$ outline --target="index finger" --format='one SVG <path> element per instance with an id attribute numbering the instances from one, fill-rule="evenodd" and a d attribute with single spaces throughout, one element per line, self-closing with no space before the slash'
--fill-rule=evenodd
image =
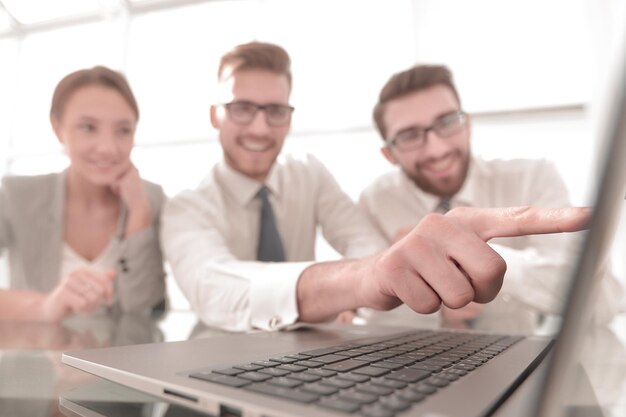
<path id="1" fill-rule="evenodd" d="M 572 232 L 586 229 L 590 220 L 592 212 L 591 208 L 581 207 L 554 208 L 519 207 L 511 207 L 507 208 L 470 208 L 454 209 L 447 214 L 452 217 L 457 218 L 476 232 L 479 237 L 485 241 L 498 237 L 512 237 L 537 234 Z"/>

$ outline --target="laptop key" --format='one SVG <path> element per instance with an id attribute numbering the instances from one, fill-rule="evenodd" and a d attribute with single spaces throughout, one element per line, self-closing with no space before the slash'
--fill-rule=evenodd
<path id="1" fill-rule="evenodd" d="M 290 378 L 302 381 L 303 382 L 315 382 L 320 380 L 322 378 L 319 376 L 313 375 L 306 373 L 294 373 L 289 376 Z"/>
<path id="2" fill-rule="evenodd" d="M 356 402 L 362 404 L 370 404 L 375 402 L 378 400 L 378 396 L 366 393 L 353 390 L 344 391 L 339 394 L 337 398 L 348 401 Z"/>
<path id="3" fill-rule="evenodd" d="M 235 365 L 234 368 L 240 369 L 246 371 L 255 371 L 261 369 L 263 369 L 263 366 L 256 365 L 252 364 L 242 364 L 240 365 Z"/>
<path id="4" fill-rule="evenodd" d="M 376 367 L 388 369 L 392 370 L 396 370 L 404 367 L 404 365 L 398 363 L 387 361 L 380 361 L 382 362 L 372 363 L 371 366 Z"/>
<path id="5" fill-rule="evenodd" d="M 460 378 L 460 375 L 455 374 L 453 373 L 449 373 L 446 371 L 443 372 L 438 374 L 437 373 L 437 377 L 443 378 L 451 382 L 454 381 L 455 381 Z"/>
<path id="6" fill-rule="evenodd" d="M 370 377 L 366 375 L 361 375 L 353 373 L 341 373 L 337 375 L 337 378 L 344 379 L 359 383 L 369 381 Z"/>
<path id="7" fill-rule="evenodd" d="M 445 371 L 446 374 L 453 374 L 461 376 L 467 375 L 468 371 L 460 369 L 456 369 L 452 368 Z"/>
<path id="8" fill-rule="evenodd" d="M 299 372 L 303 371 L 307 369 L 307 367 L 293 364 L 285 364 L 279 366 L 274 369 L 277 369 L 292 372 Z"/>
<path id="9" fill-rule="evenodd" d="M 355 390 L 375 395 L 380 396 L 388 395 L 394 392 L 394 389 L 377 385 L 370 383 L 356 385 Z"/>
<path id="10" fill-rule="evenodd" d="M 482 365 L 482 364 L 486 362 L 486 360 L 475 359 L 474 357 L 470 357 L 470 358 L 465 359 L 460 362 L 462 364 L 468 364 L 473 365 L 477 367 Z"/>
<path id="11" fill-rule="evenodd" d="M 430 372 L 418 369 L 405 369 L 407 368 L 401 370 L 392 372 L 384 377 L 390 379 L 402 381 L 412 383 L 427 378 L 432 374 Z"/>
<path id="12" fill-rule="evenodd" d="M 337 393 L 339 390 L 338 388 L 328 385 L 324 385 L 318 382 L 302 386 L 301 389 L 305 391 L 314 393 L 320 395 L 329 395 Z"/>
<path id="13" fill-rule="evenodd" d="M 212 372 L 224 375 L 229 375 L 234 376 L 240 374 L 244 372 L 245 371 L 240 369 L 234 368 L 227 368 L 225 369 L 215 370 Z"/>
<path id="14" fill-rule="evenodd" d="M 273 378 L 267 381 L 268 384 L 279 386 L 287 388 L 294 388 L 298 386 L 302 385 L 303 382 L 291 378 L 283 377 L 276 377 L 278 378 Z"/>
<path id="15" fill-rule="evenodd" d="M 402 411 L 408 409 L 411 405 L 411 403 L 406 401 L 398 396 L 394 395 L 383 397 L 379 399 L 379 402 L 383 407 L 391 409 L 395 411 Z"/>
<path id="16" fill-rule="evenodd" d="M 360 368 L 352 372 L 354 372 L 354 373 L 366 375 L 374 377 L 381 376 L 386 374 L 389 373 L 389 370 L 384 368 L 378 368 L 370 366 Z"/>
<path id="17" fill-rule="evenodd" d="M 247 379 L 251 381 L 258 382 L 264 381 L 269 379 L 272 377 L 269 375 L 258 372 L 245 372 L 247 373 L 240 374 L 239 377 Z"/>
<path id="18" fill-rule="evenodd" d="M 444 369 L 440 366 L 427 364 L 419 362 L 417 364 L 411 365 L 406 368 L 411 369 L 413 369 L 427 371 L 432 373 L 433 372 L 438 372 Z"/>
<path id="19" fill-rule="evenodd" d="M 346 358 L 347 357 L 334 354 L 329 354 L 311 359 L 312 361 L 321 362 L 325 364 L 331 364 L 337 362 L 342 361 L 346 359 Z"/>
<path id="20" fill-rule="evenodd" d="M 355 350 L 350 350 L 346 351 L 341 351 L 340 353 L 342 356 L 353 357 L 364 355 L 366 352 Z"/>
<path id="21" fill-rule="evenodd" d="M 409 402 L 418 402 L 423 400 L 426 396 L 425 394 L 419 393 L 411 389 L 408 389 L 401 391 L 396 394 L 397 395 L 402 399 Z"/>
<path id="22" fill-rule="evenodd" d="M 314 357 L 321 356 L 334 353 L 343 350 L 339 347 L 328 347 L 330 348 L 326 348 L 316 349 L 308 351 L 300 352 L 300 354 L 307 355 L 311 357 Z"/>
<path id="23" fill-rule="evenodd" d="M 260 373 L 266 374 L 272 376 L 278 377 L 287 375 L 291 372 L 275 368 L 267 368 L 257 371 Z"/>
<path id="24" fill-rule="evenodd" d="M 309 368 L 314 368 L 323 366 L 323 363 L 313 361 L 309 360 L 303 360 L 295 363 L 294 364 L 294 365 L 299 366 L 303 366 Z"/>
<path id="25" fill-rule="evenodd" d="M 407 383 L 402 381 L 390 379 L 388 379 L 384 377 L 381 377 L 370 380 L 372 384 L 379 385 L 394 389 L 399 389 L 403 388 L 407 386 Z"/>
<path id="26" fill-rule="evenodd" d="M 334 387 L 342 389 L 350 388 L 354 386 L 355 382 L 343 379 L 340 379 L 336 377 L 332 377 L 334 378 L 325 379 L 321 381 L 320 380 L 320 384 L 333 386 Z"/>
<path id="27" fill-rule="evenodd" d="M 426 383 L 437 387 L 443 387 L 447 386 L 450 382 L 449 380 L 435 376 L 433 376 L 423 381 Z"/>
<path id="28" fill-rule="evenodd" d="M 320 397 L 313 393 L 301 391 L 289 388 L 280 387 L 264 383 L 254 383 L 245 387 L 246 390 L 291 400 L 303 403 L 310 403 L 315 401 Z"/>
<path id="29" fill-rule="evenodd" d="M 310 355 L 298 354 L 292 354 L 285 356 L 288 358 L 292 358 L 298 360 L 305 360 L 311 357 Z"/>
<path id="30" fill-rule="evenodd" d="M 326 365 L 323 369 L 331 370 L 340 372 L 344 372 L 351 371 L 360 367 L 366 366 L 369 362 L 366 362 L 354 359 L 342 360 L 344 361 L 334 363 L 330 365 Z"/>
<path id="31" fill-rule="evenodd" d="M 271 358 L 270 360 L 275 362 L 279 362 L 285 364 L 289 364 L 297 361 L 298 359 L 293 358 L 286 356 L 282 357 L 276 358 Z"/>
<path id="32" fill-rule="evenodd" d="M 308 374 L 323 377 L 327 377 L 332 376 L 337 374 L 337 372 L 329 370 L 323 369 L 310 369 L 304 373 Z"/>
<path id="33" fill-rule="evenodd" d="M 188 376 L 206 381 L 228 386 L 233 387 L 242 387 L 251 384 L 249 380 L 244 379 L 232 376 L 216 374 L 214 373 L 195 373 Z"/>
<path id="34" fill-rule="evenodd" d="M 362 406 L 358 403 L 334 398 L 323 398 L 317 403 L 321 406 L 345 413 L 352 413 L 358 410 Z"/>
<path id="35" fill-rule="evenodd" d="M 418 384 L 410 387 L 410 389 L 418 393 L 427 395 L 435 393 L 437 390 L 437 388 L 431 385 L 424 383 L 420 383 Z"/>
<path id="36" fill-rule="evenodd" d="M 395 412 L 387 408 L 386 408 L 379 404 L 373 404 L 365 407 L 361 410 L 361 414 L 365 417 L 393 417 L 395 414 Z"/>
<path id="37" fill-rule="evenodd" d="M 259 361 L 253 362 L 254 365 L 258 365 L 264 367 L 272 367 L 277 366 L 281 364 L 282 363 L 278 362 L 267 360 L 261 360 L 263 361 Z"/>
<path id="38" fill-rule="evenodd" d="M 394 357 L 387 360 L 389 362 L 398 363 L 405 366 L 408 365 L 415 363 L 416 361 L 415 359 L 407 357 L 402 357 L 398 356 L 400 357 Z"/>

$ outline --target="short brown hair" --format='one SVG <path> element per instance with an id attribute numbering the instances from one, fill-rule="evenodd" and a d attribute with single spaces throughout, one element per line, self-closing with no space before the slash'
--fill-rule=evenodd
<path id="1" fill-rule="evenodd" d="M 389 79 L 380 92 L 378 101 L 373 112 L 373 117 L 377 128 L 384 141 L 387 135 L 386 127 L 384 123 L 384 113 L 388 102 L 406 95 L 438 85 L 442 85 L 451 89 L 460 105 L 460 99 L 452 78 L 452 74 L 448 68 L 444 66 L 432 65 L 416 65 L 404 71 L 395 74 Z"/>
<path id="2" fill-rule="evenodd" d="M 120 93 L 133 111 L 137 120 L 139 119 L 139 111 L 137 103 L 132 91 L 124 75 L 118 72 L 103 66 L 97 66 L 90 69 L 82 69 L 69 74 L 62 79 L 57 85 L 54 91 L 50 111 L 50 118 L 61 119 L 68 100 L 76 91 L 86 86 L 97 85 L 111 88 Z"/>
<path id="3" fill-rule="evenodd" d="M 218 70 L 218 80 L 221 81 L 227 79 L 235 72 L 239 70 L 255 70 L 253 69 L 265 70 L 286 76 L 290 86 L 292 82 L 291 65 L 291 61 L 287 52 L 281 47 L 274 44 L 254 41 L 248 43 L 239 45 L 234 48 L 222 56 Z"/>

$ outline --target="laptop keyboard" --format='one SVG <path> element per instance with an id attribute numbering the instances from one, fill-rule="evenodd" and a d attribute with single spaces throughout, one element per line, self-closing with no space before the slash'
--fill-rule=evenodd
<path id="1" fill-rule="evenodd" d="M 480 366 L 523 338 L 516 336 L 419 330 L 393 338 L 369 339 L 363 342 L 306 351 L 249 363 L 240 364 L 222 369 L 191 373 L 189 377 L 306 404 L 315 404 L 321 407 L 348 414 L 355 413 L 368 417 L 392 417 L 452 383 Z"/>

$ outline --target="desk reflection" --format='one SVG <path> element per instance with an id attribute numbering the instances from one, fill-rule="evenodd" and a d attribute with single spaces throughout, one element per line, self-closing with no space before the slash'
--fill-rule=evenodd
<path id="1" fill-rule="evenodd" d="M 156 320 L 146 316 L 123 315 L 115 317 L 102 316 L 84 317 L 75 317 L 60 324 L 20 323 L 0 322 L 0 416 L 37 416 L 59 416 L 58 399 L 61 394 L 73 388 L 92 382 L 97 378 L 62 364 L 61 359 L 62 351 L 163 341 L 163 335 Z"/>

